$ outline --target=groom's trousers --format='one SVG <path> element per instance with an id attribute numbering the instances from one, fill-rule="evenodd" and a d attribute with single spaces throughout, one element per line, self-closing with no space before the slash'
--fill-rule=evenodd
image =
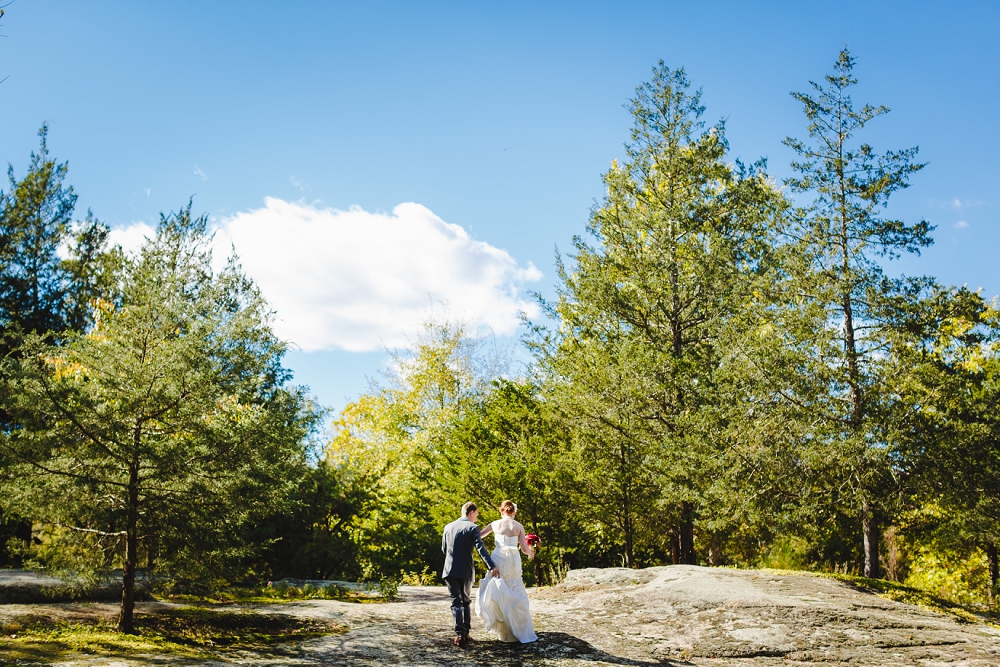
<path id="1" fill-rule="evenodd" d="M 471 601 L 472 579 L 467 579 L 455 577 L 446 577 L 445 579 L 451 600 L 451 607 L 455 622 L 455 633 L 461 636 L 468 636 L 471 626 L 471 613 L 470 609 Z"/>

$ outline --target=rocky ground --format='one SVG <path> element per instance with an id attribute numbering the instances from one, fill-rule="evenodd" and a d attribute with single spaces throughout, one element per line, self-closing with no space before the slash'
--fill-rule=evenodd
<path id="1" fill-rule="evenodd" d="M 925 665 L 1000 666 L 1000 630 L 984 623 L 959 622 L 955 617 L 877 597 L 841 582 L 818 576 L 682 566 L 643 569 L 591 569 L 572 571 L 562 585 L 529 591 L 539 642 L 527 645 L 500 645 L 474 626 L 473 643 L 464 650 L 451 646 L 450 615 L 445 589 L 438 587 L 403 587 L 399 603 L 370 604 L 317 600 L 260 606 L 257 611 L 323 619 L 347 627 L 347 631 L 283 646 L 265 653 L 234 653 L 221 660 L 197 664 L 312 665 L 382 666 L 387 665 L 548 665 L 561 667 L 611 665 Z M 113 615 L 113 606 L 100 603 L 0 606 L 0 619 L 32 609 L 67 614 L 89 612 Z M 136 665 L 177 661 L 155 656 L 115 658 L 80 656 L 62 664 L 97 665 Z"/>

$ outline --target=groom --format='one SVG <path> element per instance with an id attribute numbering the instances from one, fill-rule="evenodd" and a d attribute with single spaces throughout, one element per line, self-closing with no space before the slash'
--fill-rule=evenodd
<path id="1" fill-rule="evenodd" d="M 474 547 L 495 578 L 501 574 L 490 557 L 482 541 L 479 527 L 475 523 L 478 516 L 478 508 L 473 502 L 466 502 L 462 508 L 462 517 L 448 524 L 443 530 L 442 549 L 445 555 L 445 560 L 442 577 L 446 582 L 451 599 L 451 608 L 454 616 L 456 636 L 454 643 L 463 647 L 468 640 L 471 617 L 470 609 L 472 584 L 475 577 L 472 552 Z"/>

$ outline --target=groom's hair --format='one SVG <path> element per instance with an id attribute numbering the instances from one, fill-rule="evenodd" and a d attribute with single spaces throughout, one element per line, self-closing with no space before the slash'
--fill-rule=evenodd
<path id="1" fill-rule="evenodd" d="M 478 509 L 477 505 L 473 502 L 466 502 L 462 507 L 462 516 L 468 516 L 468 514 L 474 511 L 477 511 Z"/>

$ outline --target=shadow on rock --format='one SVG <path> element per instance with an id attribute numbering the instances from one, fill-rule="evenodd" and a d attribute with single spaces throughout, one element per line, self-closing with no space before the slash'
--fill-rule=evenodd
<path id="1" fill-rule="evenodd" d="M 472 645 L 470 652 L 479 664 L 508 667 L 537 664 L 542 664 L 541 661 L 578 659 L 632 667 L 648 667 L 686 664 L 676 662 L 639 660 L 612 655 L 575 636 L 560 632 L 540 632 L 536 642 L 525 644 L 490 641 L 478 641 Z"/>

